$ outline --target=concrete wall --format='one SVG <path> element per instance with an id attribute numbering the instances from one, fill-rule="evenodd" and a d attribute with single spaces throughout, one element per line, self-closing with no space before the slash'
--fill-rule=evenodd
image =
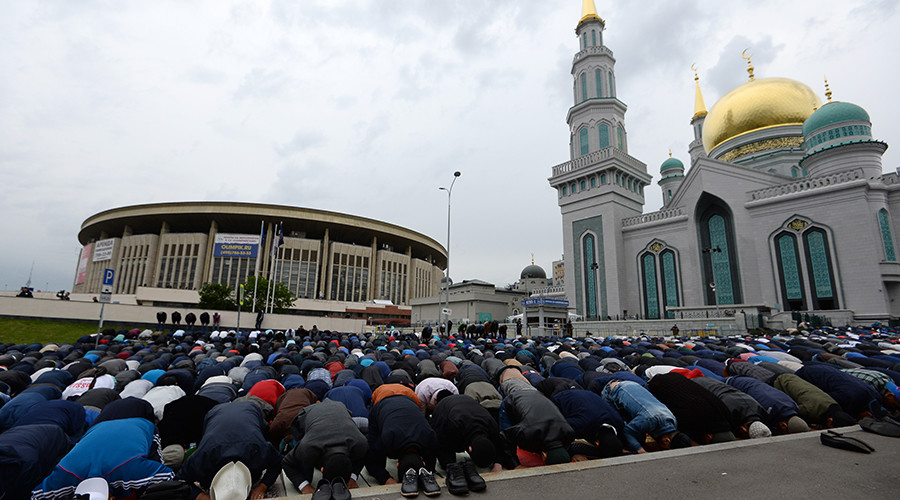
<path id="1" fill-rule="evenodd" d="M 0 295 L 0 317 L 15 317 L 31 319 L 86 321 L 99 321 L 100 304 L 86 301 L 63 301 L 53 297 L 29 299 Z M 268 314 L 261 326 L 266 329 L 279 329 L 296 328 L 301 325 L 308 329 L 315 325 L 321 330 L 332 330 L 357 333 L 366 331 L 365 320 L 359 319 L 331 318 L 281 314 Z M 170 318 L 173 311 L 177 310 L 184 316 L 192 310 L 198 317 L 203 310 L 192 308 L 164 308 L 126 304 L 107 304 L 104 309 L 105 323 L 123 324 L 141 328 L 156 325 L 156 313 L 160 310 L 165 310 Z M 222 325 L 233 329 L 237 324 L 237 311 L 220 311 Z M 254 326 L 255 314 L 243 311 L 240 319 L 243 330 Z"/>

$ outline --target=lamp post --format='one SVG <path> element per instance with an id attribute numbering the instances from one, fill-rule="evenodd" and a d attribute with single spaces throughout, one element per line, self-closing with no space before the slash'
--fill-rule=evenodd
<path id="1" fill-rule="evenodd" d="M 714 296 L 714 300 L 716 307 L 716 317 L 720 316 L 719 304 L 717 290 L 717 281 L 715 273 L 715 265 L 712 254 L 715 253 L 722 253 L 721 247 L 717 246 L 715 247 L 705 248 L 701 251 L 706 254 L 710 254 L 710 261 L 712 272 L 712 277 L 713 281 L 709 283 L 709 287 L 712 289 Z"/>
<path id="2" fill-rule="evenodd" d="M 450 282 L 450 232 L 451 226 L 450 222 L 451 210 L 451 200 L 452 190 L 456 180 L 461 175 L 461 171 L 454 171 L 454 176 L 449 188 L 439 187 L 439 190 L 445 190 L 448 194 L 447 230 L 447 255 L 446 278 L 446 297 L 445 308 L 447 311 L 447 320 L 448 322 L 450 317 L 449 306 Z M 446 335 L 450 336 L 449 328 Z"/>

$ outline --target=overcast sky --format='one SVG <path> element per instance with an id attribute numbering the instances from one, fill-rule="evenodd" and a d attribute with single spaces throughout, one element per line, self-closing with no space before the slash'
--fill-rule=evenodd
<path id="1" fill-rule="evenodd" d="M 34 262 L 33 287 L 54 290 L 72 287 L 80 246 L 76 236 L 84 219 L 100 211 L 126 205 L 167 201 L 224 200 L 284 204 L 355 214 L 408 227 L 446 244 L 447 187 L 455 170 L 463 172 L 453 190 L 451 274 L 454 280 L 482 279 L 502 286 L 515 281 L 532 259 L 547 270 L 562 253 L 561 219 L 555 193 L 547 182 L 552 166 L 569 160 L 566 110 L 573 104 L 571 62 L 579 47 L 573 31 L 580 17 L 582 0 L 188 1 L 0 1 L 0 234 L 5 240 L 0 253 L 0 285 L 9 290 L 23 285 Z M 747 79 L 741 50 L 751 48 L 757 77 L 786 77 L 804 82 L 822 95 L 827 74 L 835 99 L 858 103 L 870 113 L 875 137 L 889 143 L 900 140 L 897 56 L 900 22 L 895 1 L 677 1 L 595 1 L 606 26 L 604 42 L 615 53 L 618 97 L 630 107 L 626 116 L 630 154 L 647 164 L 655 184 L 646 189 L 645 213 L 661 207 L 658 167 L 670 149 L 687 164 L 694 100 L 692 63 L 697 63 L 707 106 Z M 900 166 L 897 146 L 884 155 L 885 172 Z"/>

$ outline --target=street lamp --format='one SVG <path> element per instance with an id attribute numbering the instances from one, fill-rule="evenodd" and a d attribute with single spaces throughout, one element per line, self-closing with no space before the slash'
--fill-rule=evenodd
<path id="1" fill-rule="evenodd" d="M 710 254 L 710 263 L 712 271 L 713 277 L 712 275 L 713 281 L 709 283 L 709 287 L 712 289 L 714 296 L 714 300 L 716 307 L 716 317 L 720 317 L 719 303 L 718 299 L 716 279 L 715 270 L 715 263 L 713 262 L 712 255 L 714 253 L 721 253 L 722 249 L 718 246 L 715 247 L 705 248 L 701 251 L 706 254 Z"/>
<path id="2" fill-rule="evenodd" d="M 450 283 L 450 233 L 451 197 L 453 186 L 457 178 L 461 175 L 461 171 L 454 171 L 454 176 L 449 188 L 439 187 L 439 190 L 445 190 L 448 194 L 448 204 L 447 227 L 447 254 L 446 277 L 446 297 L 445 308 L 447 311 L 447 322 L 450 318 L 449 305 Z M 449 328 L 446 335 L 450 336 Z"/>

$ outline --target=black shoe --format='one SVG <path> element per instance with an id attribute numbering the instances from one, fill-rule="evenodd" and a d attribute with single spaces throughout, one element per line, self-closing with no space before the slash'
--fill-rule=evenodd
<path id="1" fill-rule="evenodd" d="M 324 479 L 321 479 L 318 484 L 316 489 L 311 498 L 311 500 L 330 500 L 332 497 L 332 487 L 328 480 Z"/>
<path id="2" fill-rule="evenodd" d="M 351 494 L 346 483 L 344 479 L 339 477 L 332 480 L 331 485 L 332 493 L 331 500 L 351 500 Z"/>
<path id="3" fill-rule="evenodd" d="M 419 483 L 423 491 L 426 496 L 436 496 L 440 494 L 441 488 L 435 479 L 433 473 L 423 467 L 419 469 L 418 475 Z"/>
<path id="4" fill-rule="evenodd" d="M 469 489 L 463 470 L 462 464 L 457 463 L 452 463 L 447 465 L 445 483 L 450 493 L 454 495 L 465 495 L 468 493 Z"/>
<path id="5" fill-rule="evenodd" d="M 486 488 L 486 484 L 483 478 L 478 474 L 476 466 L 470 459 L 466 459 L 461 465 L 468 488 L 474 492 L 484 491 Z"/>
<path id="6" fill-rule="evenodd" d="M 415 469 L 411 468 L 406 471 L 403 477 L 401 489 L 401 495 L 405 497 L 413 497 L 418 496 L 419 490 L 418 483 L 419 485 L 419 480 L 418 475 Z"/>

